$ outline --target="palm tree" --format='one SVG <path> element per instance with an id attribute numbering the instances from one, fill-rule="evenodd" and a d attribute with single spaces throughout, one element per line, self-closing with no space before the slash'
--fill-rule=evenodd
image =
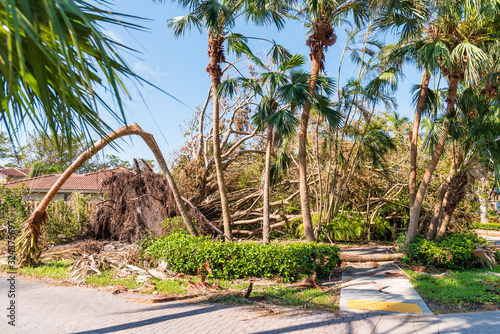
<path id="1" fill-rule="evenodd" d="M 130 135 L 137 135 L 141 137 L 151 150 L 165 176 L 174 196 L 174 199 L 186 226 L 192 235 L 197 236 L 197 231 L 193 224 L 191 215 L 185 206 L 181 195 L 164 159 L 162 154 L 154 138 L 151 134 L 144 131 L 135 123 L 131 126 L 125 126 L 111 132 L 96 142 L 79 156 L 61 175 L 30 216 L 25 222 L 20 235 L 16 242 L 17 251 L 19 255 L 18 260 L 22 265 L 27 264 L 29 265 L 40 258 L 41 251 L 39 248 L 39 239 L 41 232 L 41 226 L 46 217 L 46 211 L 51 201 L 69 177 L 83 164 L 107 145 L 119 138 Z"/>
<path id="2" fill-rule="evenodd" d="M 338 24 L 351 13 L 356 24 L 360 25 L 368 16 L 371 1 L 359 0 L 311 0 L 313 1 L 302 1 L 296 17 L 302 19 L 306 22 L 306 26 L 310 28 L 310 34 L 306 43 L 310 49 L 311 69 L 309 83 L 309 92 L 311 99 L 316 91 L 316 87 L 320 73 L 324 69 L 325 53 L 329 47 L 335 44 L 337 38 L 334 32 L 334 26 Z M 304 104 L 300 121 L 299 136 L 299 150 L 298 155 L 299 173 L 301 208 L 305 235 L 307 241 L 314 241 L 315 239 L 309 202 L 309 197 L 307 177 L 307 136 L 309 119 L 313 100 Z"/>
<path id="3" fill-rule="evenodd" d="M 294 135 L 298 124 L 298 120 L 295 115 L 297 109 L 305 103 L 310 101 L 310 95 L 308 89 L 309 75 L 299 69 L 305 62 L 305 58 L 301 55 L 288 56 L 286 52 L 282 52 L 280 58 L 272 57 L 272 63 L 271 70 L 259 74 L 257 79 L 236 78 L 227 80 L 220 86 L 220 90 L 225 93 L 233 94 L 235 85 L 241 86 L 257 95 L 261 98 L 252 119 L 258 130 L 263 131 L 267 130 L 266 143 L 266 157 L 263 175 L 263 243 L 270 242 L 270 217 L 269 213 L 270 191 L 272 184 L 272 173 L 275 179 L 280 177 L 274 173 L 278 171 L 283 172 L 286 168 L 286 152 L 282 149 L 275 164 L 271 167 L 271 157 L 275 141 L 280 142 L 285 146 Z M 320 77 L 316 93 L 314 97 L 317 102 L 313 104 L 313 110 L 318 112 L 319 116 L 328 121 L 328 125 L 334 129 L 338 128 L 342 116 L 335 110 L 331 109 L 328 103 L 328 95 L 333 94 L 334 88 L 333 79 Z M 327 96 L 320 94 L 325 92 Z"/>
<path id="4" fill-rule="evenodd" d="M 425 194 L 433 173 L 442 154 L 447 140 L 450 123 L 449 119 L 453 114 L 458 86 L 460 81 L 469 86 L 477 84 L 489 61 L 489 55 L 485 52 L 490 44 L 496 41 L 497 37 L 499 8 L 496 1 L 467 1 L 449 0 L 437 3 L 434 20 L 429 23 L 428 36 L 419 51 L 421 59 L 430 64 L 434 63 L 440 68 L 442 73 L 448 80 L 448 95 L 443 130 L 434 150 L 428 167 L 425 172 L 415 197 L 413 209 L 410 213 L 410 221 L 406 243 L 416 236 L 419 224 L 419 218 Z"/>
<path id="5" fill-rule="evenodd" d="M 87 135 L 94 130 L 99 136 L 106 135 L 111 129 L 101 118 L 98 113 L 98 106 L 123 123 L 125 119 L 121 95 L 126 94 L 122 79 L 127 78 L 137 78 L 119 55 L 117 49 L 125 47 L 103 34 L 99 26 L 105 24 L 111 24 L 134 28 L 141 27 L 117 19 L 127 17 L 95 6 L 83 0 L 66 1 L 44 0 L 11 1 L 0 0 L 0 7 L 0 59 L 0 79 L 2 83 L 0 91 L 1 106 L 0 117 L 11 138 L 17 138 L 16 130 L 21 124 L 30 123 L 41 133 L 52 133 L 56 139 L 63 135 L 69 143 L 72 138 L 81 134 Z M 120 112 L 116 112 L 106 103 L 98 91 L 109 90 L 113 95 Z"/>
<path id="6" fill-rule="evenodd" d="M 439 239 L 443 237 L 453 214 L 456 208 L 466 194 L 466 187 L 476 179 L 485 179 L 485 169 L 494 170 L 500 160 L 500 144 L 497 140 L 500 132 L 500 123 L 499 119 L 500 109 L 497 101 L 481 94 L 479 88 L 474 89 L 468 89 L 459 94 L 457 102 L 457 115 L 450 125 L 450 137 L 452 137 L 455 148 L 458 153 L 458 157 L 450 173 L 451 177 L 448 182 L 449 185 L 442 206 L 442 218 L 437 226 L 430 226 L 428 234 L 431 238 Z"/>
<path id="7" fill-rule="evenodd" d="M 191 12 L 187 15 L 170 19 L 168 25 L 172 29 L 176 37 L 183 35 L 193 27 L 197 28 L 201 32 L 206 28 L 208 36 L 208 51 L 210 62 L 206 69 L 211 79 L 211 92 L 217 92 L 223 76 L 221 66 L 225 61 L 225 44 L 238 55 L 245 54 L 252 59 L 257 60 L 246 44 L 246 38 L 239 34 L 230 33 L 230 29 L 234 26 L 236 18 L 242 15 L 260 24 L 274 22 L 278 28 L 283 28 L 283 18 L 280 12 L 283 8 L 273 3 L 269 4 L 265 1 L 259 2 L 250 2 L 227 0 L 209 0 L 205 1 L 199 0 L 180 0 L 179 4 Z M 232 235 L 229 205 L 224 177 L 221 149 L 219 116 L 220 104 L 219 97 L 214 93 L 213 102 L 213 151 L 218 185 L 221 202 L 225 238 L 232 241 Z M 155 0 L 160 3 L 164 0 Z"/>

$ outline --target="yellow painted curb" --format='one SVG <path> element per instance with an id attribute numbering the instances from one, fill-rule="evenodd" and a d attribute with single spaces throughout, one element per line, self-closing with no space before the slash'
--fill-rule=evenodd
<path id="1" fill-rule="evenodd" d="M 402 313 L 423 314 L 423 313 L 417 304 L 409 303 L 400 303 L 390 302 L 376 301 L 356 300 L 348 299 L 348 309 L 367 310 L 378 311 L 397 312 Z"/>

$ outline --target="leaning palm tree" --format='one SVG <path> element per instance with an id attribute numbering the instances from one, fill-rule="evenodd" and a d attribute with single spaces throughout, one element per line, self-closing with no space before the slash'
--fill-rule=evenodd
<path id="1" fill-rule="evenodd" d="M 0 79 L 2 84 L 0 91 L 0 118 L 11 138 L 18 138 L 16 131 L 21 124 L 31 123 L 39 132 L 52 134 L 58 144 L 58 137 L 63 136 L 69 141 L 80 134 L 87 135 L 93 131 L 101 136 L 106 135 L 111 129 L 101 118 L 98 113 L 98 108 L 105 111 L 121 122 L 125 121 L 122 99 L 125 93 L 123 79 L 136 77 L 120 56 L 117 50 L 124 47 L 104 34 L 100 28 L 104 24 L 111 24 L 134 28 L 141 27 L 118 19 L 127 17 L 102 8 L 83 0 L 64 1 L 48 0 L 37 0 L 15 1 L 0 0 Z M 102 90 L 112 92 L 119 111 L 114 111 L 101 94 Z"/>
<path id="2" fill-rule="evenodd" d="M 201 33 L 206 28 L 208 36 L 208 53 L 210 62 L 206 69 L 210 76 L 212 92 L 218 92 L 218 88 L 221 83 L 223 73 L 220 65 L 226 62 L 225 49 L 226 44 L 238 55 L 245 54 L 251 58 L 257 60 L 250 50 L 246 43 L 246 38 L 239 34 L 231 33 L 230 29 L 235 25 L 236 18 L 243 15 L 259 24 L 274 22 L 279 29 L 283 27 L 283 18 L 280 12 L 283 8 L 275 4 L 264 1 L 255 2 L 232 0 L 210 0 L 206 1 L 198 0 L 180 0 L 179 4 L 190 11 L 189 15 L 171 18 L 168 25 L 173 31 L 176 37 L 182 36 L 193 27 L 197 28 Z M 232 235 L 229 205 L 224 176 L 221 152 L 220 127 L 220 104 L 219 97 L 214 93 L 213 100 L 213 118 L 212 122 L 213 132 L 213 150 L 218 186 L 222 209 L 222 216 L 225 238 L 231 241 Z M 160 3 L 164 0 L 155 0 Z"/>
<path id="3" fill-rule="evenodd" d="M 430 22 L 428 29 L 428 37 L 423 42 L 424 44 L 419 51 L 422 59 L 429 63 L 435 63 L 440 68 L 442 73 L 448 80 L 448 95 L 443 130 L 434 150 L 428 167 L 425 172 L 415 197 L 413 209 L 410 213 L 410 221 L 406 243 L 416 236 L 419 225 L 419 218 L 425 194 L 433 173 L 443 152 L 448 136 L 450 125 L 450 118 L 453 114 L 458 86 L 460 81 L 469 86 L 474 86 L 479 82 L 490 61 L 490 57 L 487 52 L 489 45 L 498 41 L 496 32 L 499 28 L 499 22 L 500 9 L 496 1 L 468 1 L 449 0 L 438 2 L 434 21 Z"/>
<path id="4" fill-rule="evenodd" d="M 46 210 L 50 203 L 66 181 L 75 171 L 107 145 L 119 138 L 130 135 L 137 135 L 141 137 L 148 146 L 154 155 L 160 167 L 166 178 L 184 222 L 190 233 L 195 236 L 199 235 L 192 221 L 192 218 L 185 206 L 182 197 L 172 176 L 161 152 L 154 138 L 151 134 L 144 131 L 135 123 L 131 126 L 125 126 L 111 132 L 96 142 L 79 156 L 61 175 L 32 213 L 23 224 L 23 228 L 19 237 L 16 242 L 16 246 L 18 255 L 18 260 L 21 265 L 32 264 L 39 259 L 41 252 L 39 248 L 39 238 L 41 234 L 41 228 L 46 216 Z"/>

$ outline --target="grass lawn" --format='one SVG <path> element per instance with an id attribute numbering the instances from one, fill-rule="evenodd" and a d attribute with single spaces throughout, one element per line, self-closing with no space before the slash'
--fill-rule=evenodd
<path id="1" fill-rule="evenodd" d="M 254 283 L 251 297 L 266 295 L 270 303 L 278 305 L 298 306 L 302 307 L 307 299 L 322 292 L 322 289 L 305 288 L 301 288 L 289 284 L 275 283 L 268 281 L 264 284 Z M 27 267 L 19 269 L 18 273 L 22 275 L 39 279 L 51 279 L 59 281 L 63 281 L 69 277 L 69 269 L 73 263 L 72 261 L 50 261 L 36 267 Z M 143 283 L 138 282 L 133 276 L 122 278 L 117 275 L 118 271 L 108 270 L 104 270 L 100 276 L 91 273 L 86 279 L 87 285 L 102 287 L 110 287 L 119 285 L 123 285 L 129 290 L 137 289 L 143 286 Z M 158 295 L 182 296 L 188 294 L 187 287 L 188 286 L 187 279 L 198 283 L 199 277 L 191 276 L 187 276 L 179 279 L 175 279 L 159 280 L 154 278 L 150 279 L 155 287 Z M 324 294 L 314 298 L 308 304 L 308 308 L 330 311 L 336 311 L 340 308 L 338 306 L 340 289 L 330 294 Z M 208 283 L 214 286 L 219 286 L 224 289 L 240 290 L 244 293 L 248 289 L 249 281 L 241 280 L 231 281 L 207 279 Z M 229 295 L 215 299 L 215 301 L 227 304 L 250 304 L 243 296 Z M 7 271 L 6 266 L 1 266 L 0 271 Z M 153 291 L 143 291 L 140 293 L 152 293 Z"/>
<path id="2" fill-rule="evenodd" d="M 465 312 L 500 310 L 500 277 L 490 273 L 500 273 L 500 264 L 490 269 L 480 269 L 464 271 L 448 271 L 443 275 L 433 275 L 414 272 L 408 269 L 404 271 L 412 277 L 412 283 L 420 295 L 426 302 L 433 312 L 438 314 L 442 313 Z"/>

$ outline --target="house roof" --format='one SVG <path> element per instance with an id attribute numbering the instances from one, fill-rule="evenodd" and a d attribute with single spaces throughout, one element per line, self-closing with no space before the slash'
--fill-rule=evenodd
<path id="1" fill-rule="evenodd" d="M 4 169 L 2 169 L 0 170 L 0 174 L 6 176 L 4 177 L 23 178 L 27 176 L 28 176 L 30 170 L 28 169 L 8 168 Z"/>
<path id="2" fill-rule="evenodd" d="M 124 168 L 119 167 L 111 169 L 85 174 L 75 174 L 71 175 L 61 188 L 61 190 L 74 191 L 78 190 L 81 191 L 88 191 L 97 192 L 101 187 L 101 182 L 114 173 L 126 171 L 128 170 Z M 9 182 L 3 185 L 8 188 L 13 188 L 20 185 L 24 185 L 28 189 L 32 191 L 48 191 L 56 182 L 59 178 L 61 174 L 50 174 L 32 178 Z"/>

